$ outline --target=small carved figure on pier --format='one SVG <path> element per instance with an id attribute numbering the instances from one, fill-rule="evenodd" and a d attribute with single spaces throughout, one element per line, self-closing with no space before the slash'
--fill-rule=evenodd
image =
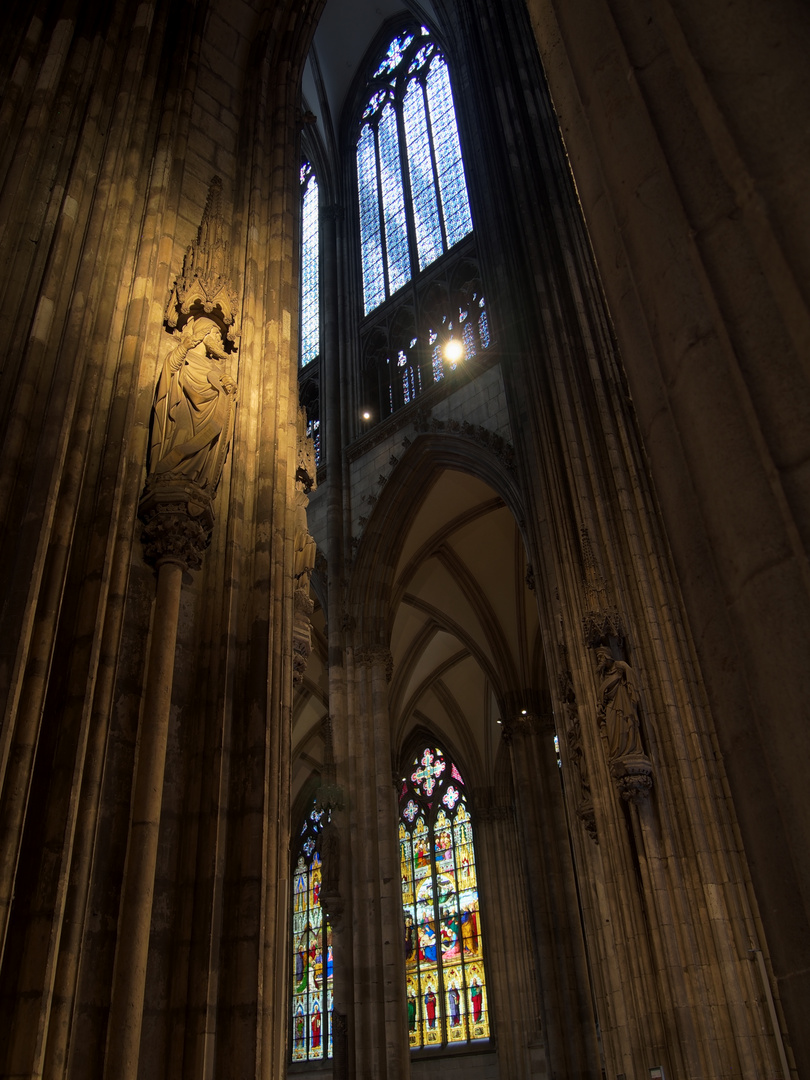
<path id="1" fill-rule="evenodd" d="M 191 317 L 177 336 L 177 342 L 167 355 L 158 381 L 153 409 L 148 468 L 148 481 L 165 480 L 190 481 L 212 494 L 219 480 L 231 437 L 237 383 L 224 369 L 223 363 L 227 358 L 220 329 L 213 319 Z"/>
<path id="2" fill-rule="evenodd" d="M 609 760 L 644 754 L 639 727 L 638 694 L 633 670 L 627 663 L 613 658 L 610 649 L 601 646 L 596 651 L 598 673 L 601 678 L 598 718 L 606 730 Z"/>

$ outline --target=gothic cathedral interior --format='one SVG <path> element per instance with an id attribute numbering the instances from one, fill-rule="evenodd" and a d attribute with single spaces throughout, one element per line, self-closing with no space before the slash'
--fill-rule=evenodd
<path id="1" fill-rule="evenodd" d="M 0 68 L 0 310 L 9 318 L 0 397 L 0 611 L 0 1079 L 5 1080 L 435 1080 L 799 1080 L 810 1075 L 810 649 L 810 64 L 810 13 L 802 0 L 49 0 L 9 0 Z"/>

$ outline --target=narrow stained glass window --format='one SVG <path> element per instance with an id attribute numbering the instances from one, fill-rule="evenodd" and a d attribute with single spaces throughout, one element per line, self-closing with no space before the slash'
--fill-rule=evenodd
<path id="1" fill-rule="evenodd" d="M 402 892 L 405 923 L 406 990 L 410 1047 L 414 1049 L 474 1043 L 489 1038 L 489 1009 L 484 965 L 473 829 L 461 774 L 440 749 L 427 746 L 414 761 L 400 788 L 400 845 Z"/>
<path id="2" fill-rule="evenodd" d="M 300 307 L 301 311 L 300 362 L 303 367 L 320 354 L 319 235 L 318 231 L 319 211 L 318 185 L 310 163 L 306 161 L 301 168 L 302 203 L 301 244 L 301 286 Z"/>
<path id="3" fill-rule="evenodd" d="M 385 224 L 385 235 L 388 258 L 389 293 L 393 294 L 410 279 L 410 263 L 408 247 L 404 192 L 403 191 L 396 117 L 394 109 L 389 102 L 383 111 L 379 126 L 380 159 L 381 167 L 383 209 Z"/>
<path id="4" fill-rule="evenodd" d="M 374 134 L 370 126 L 366 125 L 363 129 L 357 148 L 358 173 L 360 197 L 360 219 L 364 304 L 366 315 L 385 299 L 385 286 L 380 214 L 377 186 L 377 165 Z"/>
<path id="5" fill-rule="evenodd" d="M 403 109 L 408 155 L 409 169 L 420 271 L 426 267 L 442 254 L 443 250 L 441 229 L 428 133 L 423 90 L 418 80 L 412 80 L 403 102 Z"/>
<path id="6" fill-rule="evenodd" d="M 318 837 L 326 821 L 327 812 L 313 805 L 299 834 L 293 876 L 293 896 L 292 1055 L 292 1061 L 317 1061 L 333 1057 L 332 1012 L 333 953 L 331 927 L 321 908 L 320 895 L 322 879 Z"/>
<path id="7" fill-rule="evenodd" d="M 479 319 L 479 335 L 482 347 L 485 349 L 489 347 L 490 337 L 486 310 L 482 310 Z"/>
<path id="8" fill-rule="evenodd" d="M 446 228 L 448 245 L 452 246 L 473 230 L 461 152 L 448 71 L 443 59 L 438 56 L 432 61 L 427 80 L 427 95 L 436 156 L 439 187 Z"/>

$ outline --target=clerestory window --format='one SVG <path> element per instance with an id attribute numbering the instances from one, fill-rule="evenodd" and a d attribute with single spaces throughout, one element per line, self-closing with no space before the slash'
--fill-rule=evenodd
<path id="1" fill-rule="evenodd" d="M 405 31 L 394 39 L 372 77 L 357 144 L 357 165 L 365 315 L 374 309 L 473 230 L 448 68 L 427 27 L 414 31 Z"/>
<path id="2" fill-rule="evenodd" d="M 490 1029 L 473 828 L 463 777 L 448 755 L 434 746 L 427 746 L 415 757 L 399 788 L 399 827 L 402 892 L 405 926 L 406 990 L 410 1047 L 415 1049 L 476 1044 L 489 1038 Z"/>
<path id="3" fill-rule="evenodd" d="M 465 360 L 482 356 L 490 344 L 489 327 L 472 234 L 473 226 L 449 72 L 445 58 L 426 26 L 400 31 L 374 63 L 359 112 L 356 159 L 364 321 L 361 327 L 362 360 L 368 416 L 382 419 L 436 384 Z"/>

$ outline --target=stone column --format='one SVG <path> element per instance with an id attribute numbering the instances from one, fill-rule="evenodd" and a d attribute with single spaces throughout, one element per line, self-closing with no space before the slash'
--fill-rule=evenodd
<path id="1" fill-rule="evenodd" d="M 500 1075 L 506 1077 L 525 1077 L 546 1076 L 546 1058 L 538 995 L 528 906 L 522 899 L 527 896 L 520 842 L 516 826 L 514 805 L 500 804 L 493 800 L 490 790 L 474 791 L 474 834 L 480 885 L 487 979 L 490 990 L 492 1033 L 497 1043 Z"/>
<path id="2" fill-rule="evenodd" d="M 143 538 L 146 557 L 156 565 L 157 589 L 148 666 L 135 769 L 128 845 L 119 917 L 118 936 L 104 1075 L 109 1080 L 137 1080 L 152 910 L 178 622 L 183 572 L 201 567 L 203 550 L 207 545 L 213 523 L 211 500 L 190 484 L 170 483 L 152 488 L 141 502 L 140 514 L 146 521 Z"/>
<path id="3" fill-rule="evenodd" d="M 575 1079 L 599 1075 L 600 1066 L 579 911 L 579 905 L 558 765 L 554 748 L 554 727 L 551 715 L 531 708 L 532 694 L 526 694 L 523 708 L 518 697 L 506 704 L 504 732 L 511 751 L 519 833 L 523 847 L 547 1058 L 549 1072 Z"/>
<path id="4" fill-rule="evenodd" d="M 405 992 L 404 941 L 395 795 L 392 777 L 388 692 L 392 663 L 391 653 L 384 645 L 357 648 L 353 655 L 354 725 L 353 755 L 350 767 L 351 785 L 348 796 L 352 857 L 352 945 L 354 980 L 354 1013 L 350 1027 L 352 1076 L 373 1076 L 382 1080 L 403 1080 L 410 1074 Z"/>

